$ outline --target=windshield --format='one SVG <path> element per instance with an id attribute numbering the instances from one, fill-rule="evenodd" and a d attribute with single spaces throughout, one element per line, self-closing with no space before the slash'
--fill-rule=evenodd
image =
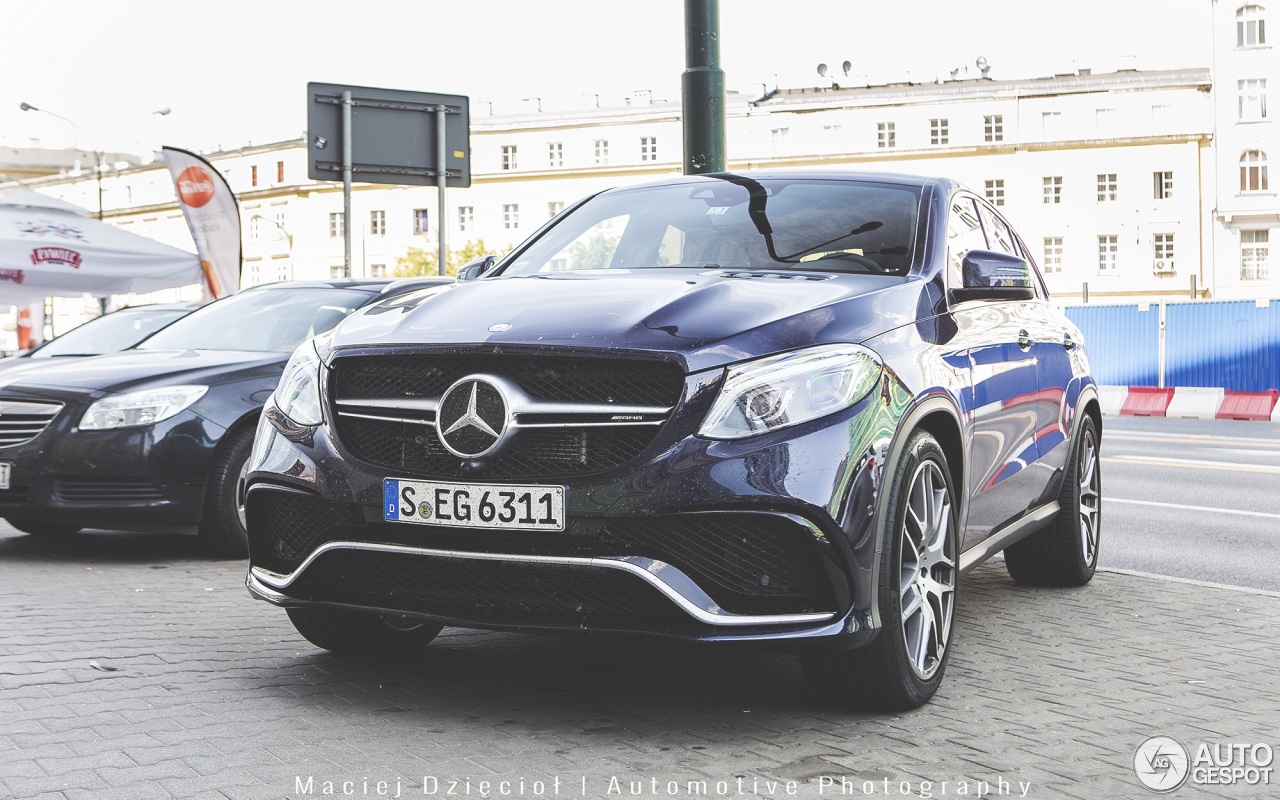
<path id="1" fill-rule="evenodd" d="M 55 338 L 31 354 L 34 358 L 99 355 L 126 349 L 173 321 L 190 313 L 190 309 L 172 309 L 160 310 L 124 309 L 87 322 Z"/>
<path id="2" fill-rule="evenodd" d="M 754 178 L 728 174 L 708 177 L 708 181 L 607 192 L 588 200 L 529 246 L 502 273 L 506 275 L 524 275 L 559 271 L 659 267 L 786 269 L 906 275 L 914 252 L 920 201 L 919 187 L 838 179 L 796 178 Z"/>
<path id="3" fill-rule="evenodd" d="M 316 287 L 245 291 L 217 301 L 172 324 L 140 345 L 139 349 L 237 350 L 271 352 L 291 352 L 301 341 L 328 330 L 373 296 L 367 292 Z"/>

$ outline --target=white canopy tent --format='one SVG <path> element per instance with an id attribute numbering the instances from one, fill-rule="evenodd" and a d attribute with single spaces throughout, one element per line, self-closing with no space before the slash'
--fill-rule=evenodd
<path id="1" fill-rule="evenodd" d="M 27 189 L 0 195 L 0 305 L 26 305 L 51 296 L 81 296 L 86 293 L 97 296 L 157 290 L 204 282 L 199 256 L 93 219 L 86 209 Z"/>

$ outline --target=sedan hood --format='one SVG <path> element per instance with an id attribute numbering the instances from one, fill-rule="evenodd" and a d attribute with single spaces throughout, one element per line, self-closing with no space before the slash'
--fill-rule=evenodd
<path id="1" fill-rule="evenodd" d="M 562 272 L 536 276 L 483 279 L 371 306 L 345 319 L 335 331 L 334 348 L 397 344 L 453 347 L 526 345 L 564 349 L 598 349 L 671 353 L 691 372 L 767 353 L 829 341 L 859 341 L 901 323 L 883 315 L 876 298 L 896 288 L 919 291 L 920 283 L 899 277 L 751 271 L 663 269 Z"/>
<path id="2" fill-rule="evenodd" d="M 67 359 L 26 359 L 31 363 L 13 367 L 0 373 L 0 391 L 7 389 L 27 390 L 54 389 L 88 393 L 118 393 L 157 386 L 188 384 L 214 385 L 266 374 L 280 375 L 289 354 L 276 352 L 131 350 L 99 356 Z"/>

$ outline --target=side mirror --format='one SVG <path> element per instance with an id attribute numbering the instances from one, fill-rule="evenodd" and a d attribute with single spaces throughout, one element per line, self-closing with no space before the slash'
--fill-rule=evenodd
<path id="1" fill-rule="evenodd" d="M 459 282 L 470 281 L 480 277 L 491 268 L 497 262 L 497 255 L 487 255 L 471 261 L 459 268 L 455 279 Z"/>
<path id="2" fill-rule="evenodd" d="M 963 287 L 953 288 L 952 295 L 957 302 L 979 299 L 1006 300 L 1026 300 L 1035 298 L 1032 270 L 1029 263 L 1020 257 L 998 252 L 982 250 L 970 250 L 962 260 Z"/>

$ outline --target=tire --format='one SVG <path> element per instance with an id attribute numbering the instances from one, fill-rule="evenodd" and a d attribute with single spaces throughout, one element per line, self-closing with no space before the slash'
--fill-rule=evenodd
<path id="1" fill-rule="evenodd" d="M 1004 550 L 1006 567 L 1011 577 L 1020 584 L 1043 586 L 1083 586 L 1091 580 L 1097 568 L 1101 533 L 1101 472 L 1097 426 L 1092 417 L 1085 415 L 1074 443 L 1058 497 L 1060 511 L 1045 527 L 1008 547 Z"/>
<path id="2" fill-rule="evenodd" d="M 340 655 L 355 656 L 406 656 L 421 650 L 441 632 L 442 626 L 402 617 L 385 616 L 330 608 L 286 608 L 290 621 L 299 633 L 315 646 Z"/>
<path id="3" fill-rule="evenodd" d="M 63 537 L 72 535 L 80 531 L 81 527 L 70 524 L 60 523 L 54 523 L 21 519 L 6 518 L 7 523 L 19 531 L 32 535 L 48 537 Z"/>
<path id="4" fill-rule="evenodd" d="M 255 426 L 245 426 L 230 434 L 217 453 L 211 468 L 207 486 L 204 509 L 198 533 L 210 552 L 219 556 L 244 558 L 248 557 L 248 544 L 244 513 L 244 481 L 255 433 Z"/>
<path id="5" fill-rule="evenodd" d="M 885 711 L 909 710 L 921 706 L 931 698 L 942 681 L 951 647 L 958 575 L 957 549 L 958 508 L 945 454 L 936 439 L 925 430 L 913 433 L 893 473 L 887 502 L 892 514 L 880 561 L 877 600 L 882 627 L 875 639 L 860 649 L 842 652 L 819 652 L 804 654 L 801 659 L 807 679 L 825 694 L 846 705 Z"/>

